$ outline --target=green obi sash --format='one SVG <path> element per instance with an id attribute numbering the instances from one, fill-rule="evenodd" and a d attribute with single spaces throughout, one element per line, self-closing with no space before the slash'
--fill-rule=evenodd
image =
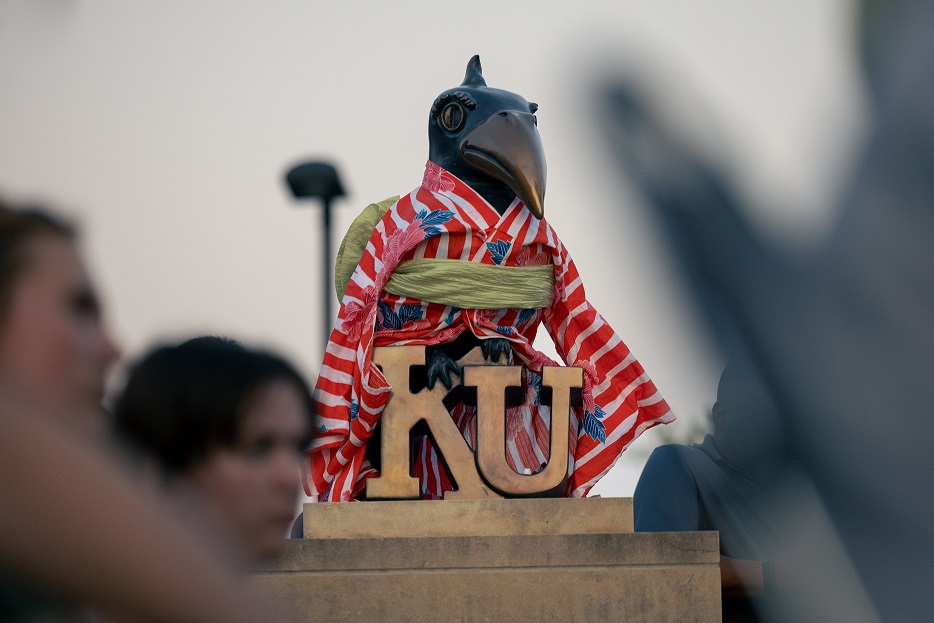
<path id="1" fill-rule="evenodd" d="M 541 266 L 504 266 L 441 258 L 423 258 L 402 262 L 393 272 L 384 289 L 395 295 L 467 309 L 541 309 L 551 305 L 555 289 L 554 267 L 550 264 Z M 373 229 L 385 213 L 399 198 L 395 197 L 368 206 L 354 221 L 340 246 L 335 267 L 335 287 L 340 300 L 343 296 L 344 290 L 361 258 Z"/>
<path id="2" fill-rule="evenodd" d="M 540 309 L 550 306 L 554 295 L 554 268 L 551 264 L 542 266 L 501 266 L 459 260 L 422 258 L 403 262 L 394 270 L 384 289 L 393 294 L 466 309 L 502 309 L 509 308 L 524 309 L 531 308 Z"/>

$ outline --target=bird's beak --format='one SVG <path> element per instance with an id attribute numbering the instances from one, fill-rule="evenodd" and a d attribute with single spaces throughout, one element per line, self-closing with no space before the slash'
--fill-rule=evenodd
<path id="1" fill-rule="evenodd" d="M 461 143 L 461 156 L 466 163 L 495 179 L 508 185 L 536 218 L 542 218 L 546 173 L 546 167 L 543 147 L 532 114 L 509 111 L 504 111 L 490 117 L 467 135 Z"/>

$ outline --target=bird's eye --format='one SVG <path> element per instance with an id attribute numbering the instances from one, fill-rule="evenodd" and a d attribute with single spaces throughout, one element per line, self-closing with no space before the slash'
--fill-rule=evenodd
<path id="1" fill-rule="evenodd" d="M 465 118 L 465 113 L 463 107 L 457 102 L 449 102 L 442 110 L 439 116 L 439 122 L 444 130 L 451 132 L 456 132 L 463 126 Z"/>
<path id="2" fill-rule="evenodd" d="M 536 115 L 533 115 L 533 123 L 536 128 L 538 124 L 537 117 Z"/>

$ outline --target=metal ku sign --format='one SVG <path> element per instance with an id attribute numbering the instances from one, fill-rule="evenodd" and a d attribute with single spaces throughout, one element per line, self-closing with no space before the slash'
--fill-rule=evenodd
<path id="1" fill-rule="evenodd" d="M 547 367 L 543 369 L 542 386 L 551 388 L 551 432 L 549 462 L 540 472 L 530 475 L 517 474 L 507 463 L 505 451 L 506 411 L 506 389 L 521 386 L 521 366 L 486 365 L 464 366 L 463 386 L 477 388 L 477 450 L 474 454 L 442 402 L 447 392 L 439 382 L 432 391 L 426 388 L 414 394 L 409 390 L 410 367 L 425 365 L 425 350 L 423 346 L 397 346 L 375 348 L 373 360 L 382 370 L 394 391 L 380 419 L 381 439 L 381 476 L 367 480 L 368 499 L 416 499 L 420 497 L 419 479 L 411 475 L 410 430 L 423 419 L 431 432 L 438 452 L 443 458 L 458 489 L 444 493 L 444 499 L 473 499 L 545 495 L 562 491 L 568 470 L 568 436 L 572 389 L 582 387 L 582 369 L 575 367 Z"/>

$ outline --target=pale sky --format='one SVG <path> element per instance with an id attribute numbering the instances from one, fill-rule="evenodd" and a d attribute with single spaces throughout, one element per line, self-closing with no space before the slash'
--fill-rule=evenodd
<path id="1" fill-rule="evenodd" d="M 545 213 L 578 265 L 590 300 L 629 345 L 668 400 L 683 426 L 702 417 L 712 404 L 722 363 L 694 316 L 648 213 L 608 157 L 592 100 L 597 87 L 612 76 L 635 70 L 662 92 L 674 118 L 720 150 L 764 231 L 783 241 L 814 240 L 824 231 L 864 123 L 860 79 L 853 59 L 851 2 L 840 0 L 789 0 L 751 3 L 738 0 L 665 0 L 465 3 L 170 0 L 143 3 L 120 0 L 0 0 L 0 193 L 13 198 L 41 198 L 75 216 L 83 225 L 85 249 L 104 297 L 113 330 L 131 360 L 159 339 L 188 337 L 200 333 L 224 334 L 286 353 L 312 378 L 322 357 L 320 211 L 316 204 L 296 204 L 282 181 L 288 166 L 307 159 L 328 159 L 337 165 L 350 196 L 336 203 L 335 249 L 349 222 L 366 204 L 409 191 L 420 182 L 427 153 L 427 113 L 437 93 L 461 83 L 468 58 L 479 52 L 488 85 L 514 91 L 540 104 L 538 119 L 549 165 Z M 593 491 L 604 495 L 630 495 L 656 431 L 647 432 Z"/>

